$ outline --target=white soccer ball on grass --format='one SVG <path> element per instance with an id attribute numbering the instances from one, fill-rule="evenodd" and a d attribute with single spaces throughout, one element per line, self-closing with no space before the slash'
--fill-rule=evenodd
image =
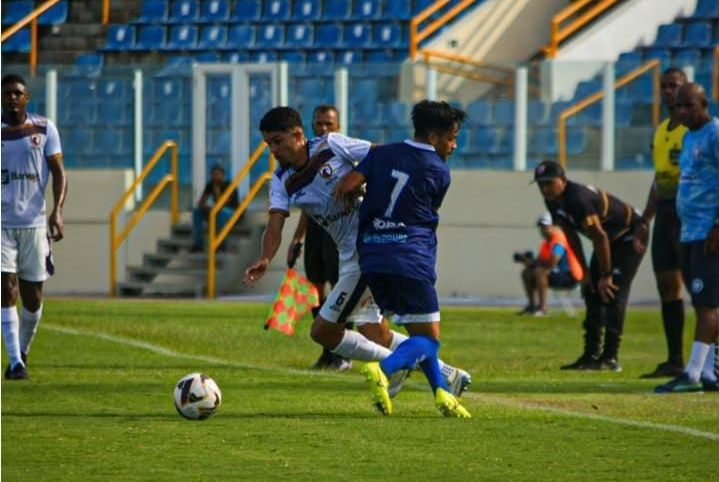
<path id="1" fill-rule="evenodd" d="M 197 420 L 203 420 L 214 414 L 220 406 L 222 397 L 220 389 L 214 380 L 206 375 L 199 373 L 192 373 L 182 378 L 176 385 L 174 391 L 174 404 L 179 414 L 188 419 Z"/>

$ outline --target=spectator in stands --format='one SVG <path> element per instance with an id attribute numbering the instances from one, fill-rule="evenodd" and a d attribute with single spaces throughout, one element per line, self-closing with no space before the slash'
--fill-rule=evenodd
<path id="1" fill-rule="evenodd" d="M 223 167 L 219 165 L 214 165 L 211 169 L 211 177 L 199 199 L 197 207 L 193 211 L 193 221 L 192 225 L 193 237 L 193 245 L 191 249 L 192 252 L 199 252 L 203 251 L 203 232 L 204 224 L 208 219 L 209 214 L 212 208 L 221 195 L 226 189 L 229 183 L 225 178 L 225 171 Z M 238 198 L 237 193 L 235 190 L 230 196 L 226 204 L 217 214 L 217 231 L 219 232 L 227 223 L 234 212 L 238 205 Z M 223 244 L 220 249 L 225 249 Z"/>
<path id="2" fill-rule="evenodd" d="M 304 264 L 307 277 L 317 288 L 320 299 L 320 305 L 311 310 L 315 318 L 319 313 L 320 307 L 326 299 L 326 284 L 334 287 L 338 279 L 338 253 L 336 245 L 329 234 L 303 212 L 297 226 L 288 251 L 288 266 L 292 266 L 301 253 L 304 239 Z M 339 115 L 335 106 L 322 104 L 316 107 L 313 113 L 313 121 L 312 126 L 314 135 L 318 137 L 325 135 L 331 132 L 339 132 Z M 341 371 L 349 370 L 352 366 L 351 360 L 334 353 L 324 346 L 322 353 L 313 367 L 319 369 L 326 368 Z M 353 327 L 348 323 L 348 330 Z"/>
<path id="3" fill-rule="evenodd" d="M 680 223 L 676 209 L 676 197 L 679 180 L 679 156 L 682 146 L 682 140 L 688 129 L 678 120 L 678 113 L 675 107 L 677 91 L 687 82 L 686 74 L 678 68 L 668 68 L 661 77 L 661 90 L 662 100 L 669 113 L 669 117 L 662 122 L 655 131 L 652 146 L 652 155 L 655 171 L 654 180 L 650 189 L 646 205 L 635 232 L 634 247 L 639 252 L 644 253 L 647 249 L 650 223 L 656 214 L 652 235 L 651 254 L 656 282 L 660 297 L 663 325 L 668 351 L 668 359 L 661 363 L 651 372 L 644 374 L 641 378 L 675 377 L 683 373 L 683 349 L 684 307 L 682 296 L 683 288 L 680 262 L 681 250 L 679 241 Z"/>
<path id="4" fill-rule="evenodd" d="M 635 251 L 633 245 L 633 236 L 640 217 L 631 206 L 610 194 L 595 188 L 568 180 L 562 167 L 554 161 L 543 161 L 535 168 L 534 178 L 554 221 L 562 228 L 585 273 L 582 283 L 583 294 L 586 307 L 584 352 L 576 361 L 560 368 L 564 369 L 621 371 L 618 354 L 631 284 L 642 259 L 642 254 Z M 578 233 L 582 233 L 591 240 L 594 250 L 588 271 Z M 604 346 L 600 353 L 603 330 L 604 334 Z"/>
<path id="5" fill-rule="evenodd" d="M 531 252 L 515 254 L 514 261 L 524 265 L 521 275 L 523 283 L 528 299 L 528 304 L 520 314 L 528 314 L 536 316 L 547 316 L 547 296 L 548 288 L 561 289 L 570 289 L 583 279 L 583 270 L 562 229 L 553 224 L 551 215 L 547 212 L 540 217 L 537 222 L 543 240 L 540 245 L 537 258 L 530 256 Z"/>
<path id="6" fill-rule="evenodd" d="M 701 391 L 718 391 L 716 342 L 719 335 L 719 118 L 710 117 L 705 89 L 697 83 L 686 83 L 677 94 L 676 107 L 680 120 L 689 130 L 685 136 L 679 159 L 680 173 L 677 195 L 677 210 L 681 224 L 680 238 L 682 271 L 685 284 L 689 289 L 697 320 L 694 340 L 689 361 L 681 374 L 667 383 L 654 388 L 657 393 L 677 393 Z"/>

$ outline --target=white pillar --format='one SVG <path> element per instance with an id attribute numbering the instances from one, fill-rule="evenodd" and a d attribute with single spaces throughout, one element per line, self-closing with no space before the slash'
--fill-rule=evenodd
<path id="1" fill-rule="evenodd" d="M 133 124 L 134 128 L 134 165 L 135 179 L 139 176 L 143 168 L 143 72 L 137 68 L 134 72 L 133 86 L 134 88 L 134 120 Z M 135 201 L 140 202 L 143 196 L 142 184 L 139 184 L 135 192 Z"/>
<path id="2" fill-rule="evenodd" d="M 516 69 L 515 78 L 515 106 L 514 129 L 514 151 L 513 166 L 515 171 L 522 171 L 526 170 L 527 138 L 527 131 L 528 75 L 528 70 L 526 66 L 521 66 Z"/>
<path id="3" fill-rule="evenodd" d="M 602 107 L 601 157 L 601 165 L 600 167 L 602 171 L 610 171 L 614 170 L 615 158 L 615 115 L 614 62 L 606 62 L 603 71 L 603 85 L 604 97 Z"/>
<path id="4" fill-rule="evenodd" d="M 46 83 L 46 90 L 45 94 L 46 98 L 46 112 L 43 114 L 57 125 L 57 70 L 51 69 L 47 72 Z"/>
<path id="5" fill-rule="evenodd" d="M 335 70 L 334 75 L 334 90 L 335 106 L 337 107 L 339 114 L 339 120 L 340 132 L 347 135 L 348 129 L 348 80 L 348 70 L 344 66 Z"/>
<path id="6" fill-rule="evenodd" d="M 437 71 L 432 68 L 428 63 L 426 69 L 426 74 L 425 95 L 426 99 L 433 101 L 437 99 Z"/>

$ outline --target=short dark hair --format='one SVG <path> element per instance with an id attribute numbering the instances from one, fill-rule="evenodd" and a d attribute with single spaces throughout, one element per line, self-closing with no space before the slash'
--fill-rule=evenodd
<path id="1" fill-rule="evenodd" d="M 329 112 L 330 111 L 334 111 L 337 115 L 339 114 L 338 110 L 335 105 L 327 104 L 319 104 L 313 111 L 313 120 L 314 122 L 314 117 L 319 113 Z"/>
<path id="2" fill-rule="evenodd" d="M 444 101 L 436 102 L 438 101 L 423 100 L 414 106 L 412 112 L 412 119 L 415 131 L 415 137 L 424 137 L 428 136 L 430 132 L 447 132 L 452 130 L 456 123 L 460 125 L 466 117 L 466 113 L 462 110 L 454 107 Z"/>
<path id="3" fill-rule="evenodd" d="M 671 74 L 677 74 L 681 77 L 684 82 L 687 82 L 688 79 L 686 73 L 680 68 L 672 66 L 670 66 L 662 72 L 662 76 L 665 76 Z"/>
<path id="4" fill-rule="evenodd" d="M 224 174 L 225 174 L 225 169 L 222 165 L 218 164 L 214 164 L 211 168 L 210 172 L 219 171 Z"/>
<path id="5" fill-rule="evenodd" d="M 288 131 L 296 127 L 303 127 L 300 113 L 296 110 L 290 107 L 283 106 L 270 109 L 263 117 L 260 122 L 259 127 L 260 131 L 264 132 L 277 131 Z"/>
<path id="6" fill-rule="evenodd" d="M 4 85 L 12 83 L 16 83 L 20 84 L 24 86 L 27 86 L 25 80 L 20 75 L 14 74 L 8 74 L 4 76 L 3 75 L 0 85 L 4 86 Z"/>

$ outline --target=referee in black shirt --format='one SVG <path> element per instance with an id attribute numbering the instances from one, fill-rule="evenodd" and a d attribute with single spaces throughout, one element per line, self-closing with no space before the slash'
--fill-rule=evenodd
<path id="1" fill-rule="evenodd" d="M 586 307 L 584 353 L 574 362 L 560 368 L 564 369 L 621 371 L 618 354 L 631 284 L 643 256 L 633 248 L 633 235 L 640 216 L 630 205 L 605 192 L 590 186 L 567 180 L 563 169 L 557 162 L 543 161 L 535 169 L 534 178 L 555 223 L 562 227 L 585 272 L 582 289 Z M 593 244 L 593 253 L 588 270 L 578 233 L 585 235 Z M 604 331 L 604 344 L 602 350 L 602 335 Z"/>

